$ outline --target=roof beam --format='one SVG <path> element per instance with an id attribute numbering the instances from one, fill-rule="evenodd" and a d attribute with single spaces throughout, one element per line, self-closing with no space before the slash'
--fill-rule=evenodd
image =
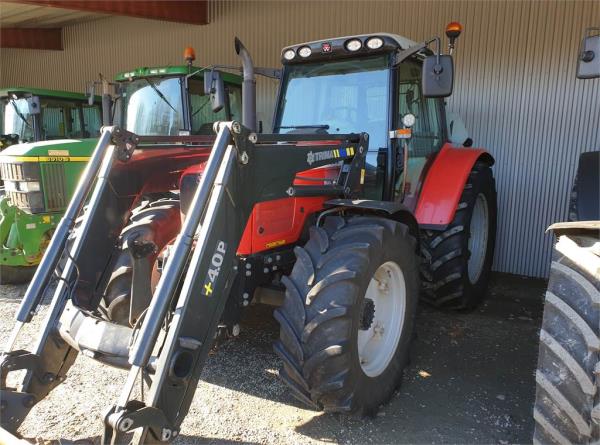
<path id="1" fill-rule="evenodd" d="M 61 28 L 0 28 L 0 48 L 13 48 L 32 49 L 55 50 L 63 50 L 62 35 Z"/>
<path id="2" fill-rule="evenodd" d="M 72 0 L 18 0 L 17 3 L 22 3 L 90 12 L 134 17 L 200 25 L 209 24 L 208 9 L 208 0 L 195 0 L 191 1 L 167 0 L 136 1 L 134 0 L 106 1 L 86 0 L 82 1 Z"/>

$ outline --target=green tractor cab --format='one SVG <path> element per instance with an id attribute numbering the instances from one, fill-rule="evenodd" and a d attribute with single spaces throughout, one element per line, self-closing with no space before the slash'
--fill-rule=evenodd
<path id="1" fill-rule="evenodd" d="M 0 133 L 0 150 L 12 145 L 19 143 L 37 142 L 47 140 L 98 137 L 101 124 L 99 98 L 95 97 L 90 106 L 85 95 L 77 93 L 34 88 L 18 87 L 12 88 L 0 89 L 0 115 L 2 126 Z"/>
<path id="2" fill-rule="evenodd" d="M 47 124 L 45 118 L 51 116 L 48 105 L 44 105 L 42 90 L 36 90 L 21 102 L 8 95 L 2 116 L 9 118 L 12 126 L 4 125 L 12 131 L 20 131 L 18 141 L 27 143 L 10 146 L 0 154 L 0 176 L 6 184 L 6 196 L 0 198 L 0 284 L 27 282 L 33 274 L 56 227 L 68 204 L 79 177 L 96 145 L 97 139 L 81 139 L 85 132 L 77 133 L 73 110 L 66 108 Z M 110 120 L 125 129 L 144 136 L 212 135 L 212 125 L 215 121 L 241 119 L 241 77 L 220 72 L 224 94 L 221 110 L 215 111 L 213 94 L 204 94 L 204 70 L 186 65 L 134 69 L 117 75 L 115 85 L 116 94 L 111 98 L 112 106 L 108 113 Z M 25 114 L 27 101 L 34 93 L 39 97 L 42 110 L 40 114 Z M 98 105 L 94 105 L 96 120 L 95 132 L 88 136 L 98 136 L 101 114 Z M 82 94 L 69 93 L 78 99 L 82 110 L 88 108 L 88 98 Z M 36 128 L 49 139 L 62 139 L 35 142 Z M 71 116 L 61 122 L 59 116 Z"/>

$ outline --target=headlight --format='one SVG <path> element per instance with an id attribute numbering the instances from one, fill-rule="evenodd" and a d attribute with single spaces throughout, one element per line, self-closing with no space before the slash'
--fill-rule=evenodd
<path id="1" fill-rule="evenodd" d="M 362 42 L 358 39 L 352 39 L 348 41 L 347 41 L 345 45 L 346 49 L 353 52 L 359 50 L 362 46 Z"/>
<path id="2" fill-rule="evenodd" d="M 292 60 L 295 56 L 295 52 L 293 49 L 289 49 L 285 51 L 283 55 L 286 60 Z"/>
<path id="3" fill-rule="evenodd" d="M 369 38 L 366 42 L 366 46 L 370 49 L 377 49 L 382 47 L 384 42 L 381 38 L 377 37 Z"/>
<path id="4" fill-rule="evenodd" d="M 312 52 L 311 48 L 307 46 L 304 46 L 298 50 L 298 54 L 302 57 L 305 58 L 310 56 Z"/>

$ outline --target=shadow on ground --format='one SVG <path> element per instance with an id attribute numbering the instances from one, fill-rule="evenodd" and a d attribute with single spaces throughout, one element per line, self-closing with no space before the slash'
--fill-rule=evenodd
<path id="1" fill-rule="evenodd" d="M 446 313 L 421 305 L 417 319 L 417 334 L 412 350 L 412 358 L 402 385 L 389 403 L 372 419 L 358 419 L 317 413 L 308 421 L 296 427 L 298 433 L 318 440 L 348 443 L 442 443 L 521 443 L 530 441 L 533 431 L 532 408 L 535 392 L 534 371 L 537 359 L 537 337 L 542 315 L 545 281 L 495 273 L 485 302 L 477 310 L 467 313 Z M 278 336 L 277 324 L 271 316 L 272 308 L 258 305 L 247 314 L 241 336 L 223 345 L 210 359 L 202 378 L 207 382 L 299 408 L 304 406 L 291 397 L 275 376 L 280 363 L 272 350 L 272 343 Z"/>

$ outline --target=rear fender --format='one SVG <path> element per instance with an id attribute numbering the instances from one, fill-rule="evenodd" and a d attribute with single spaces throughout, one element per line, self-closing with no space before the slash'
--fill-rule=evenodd
<path id="1" fill-rule="evenodd" d="M 578 167 L 571 196 L 569 219 L 575 221 L 595 221 L 600 220 L 600 151 L 582 153 L 579 158 Z"/>
<path id="2" fill-rule="evenodd" d="M 462 193 L 467 182 L 468 176 L 476 162 L 481 161 L 491 166 L 495 163 L 493 158 L 485 149 L 454 148 L 447 142 L 437 155 L 428 171 L 420 194 L 415 213 L 420 228 L 444 229 L 453 219 Z"/>
<path id="3" fill-rule="evenodd" d="M 408 226 L 411 234 L 418 240 L 419 230 L 419 226 L 417 220 L 411 211 L 404 205 L 400 203 L 392 201 L 359 200 L 343 199 L 334 199 L 326 202 L 325 206 L 342 207 L 352 213 L 361 214 L 374 214 L 395 220 Z"/>

